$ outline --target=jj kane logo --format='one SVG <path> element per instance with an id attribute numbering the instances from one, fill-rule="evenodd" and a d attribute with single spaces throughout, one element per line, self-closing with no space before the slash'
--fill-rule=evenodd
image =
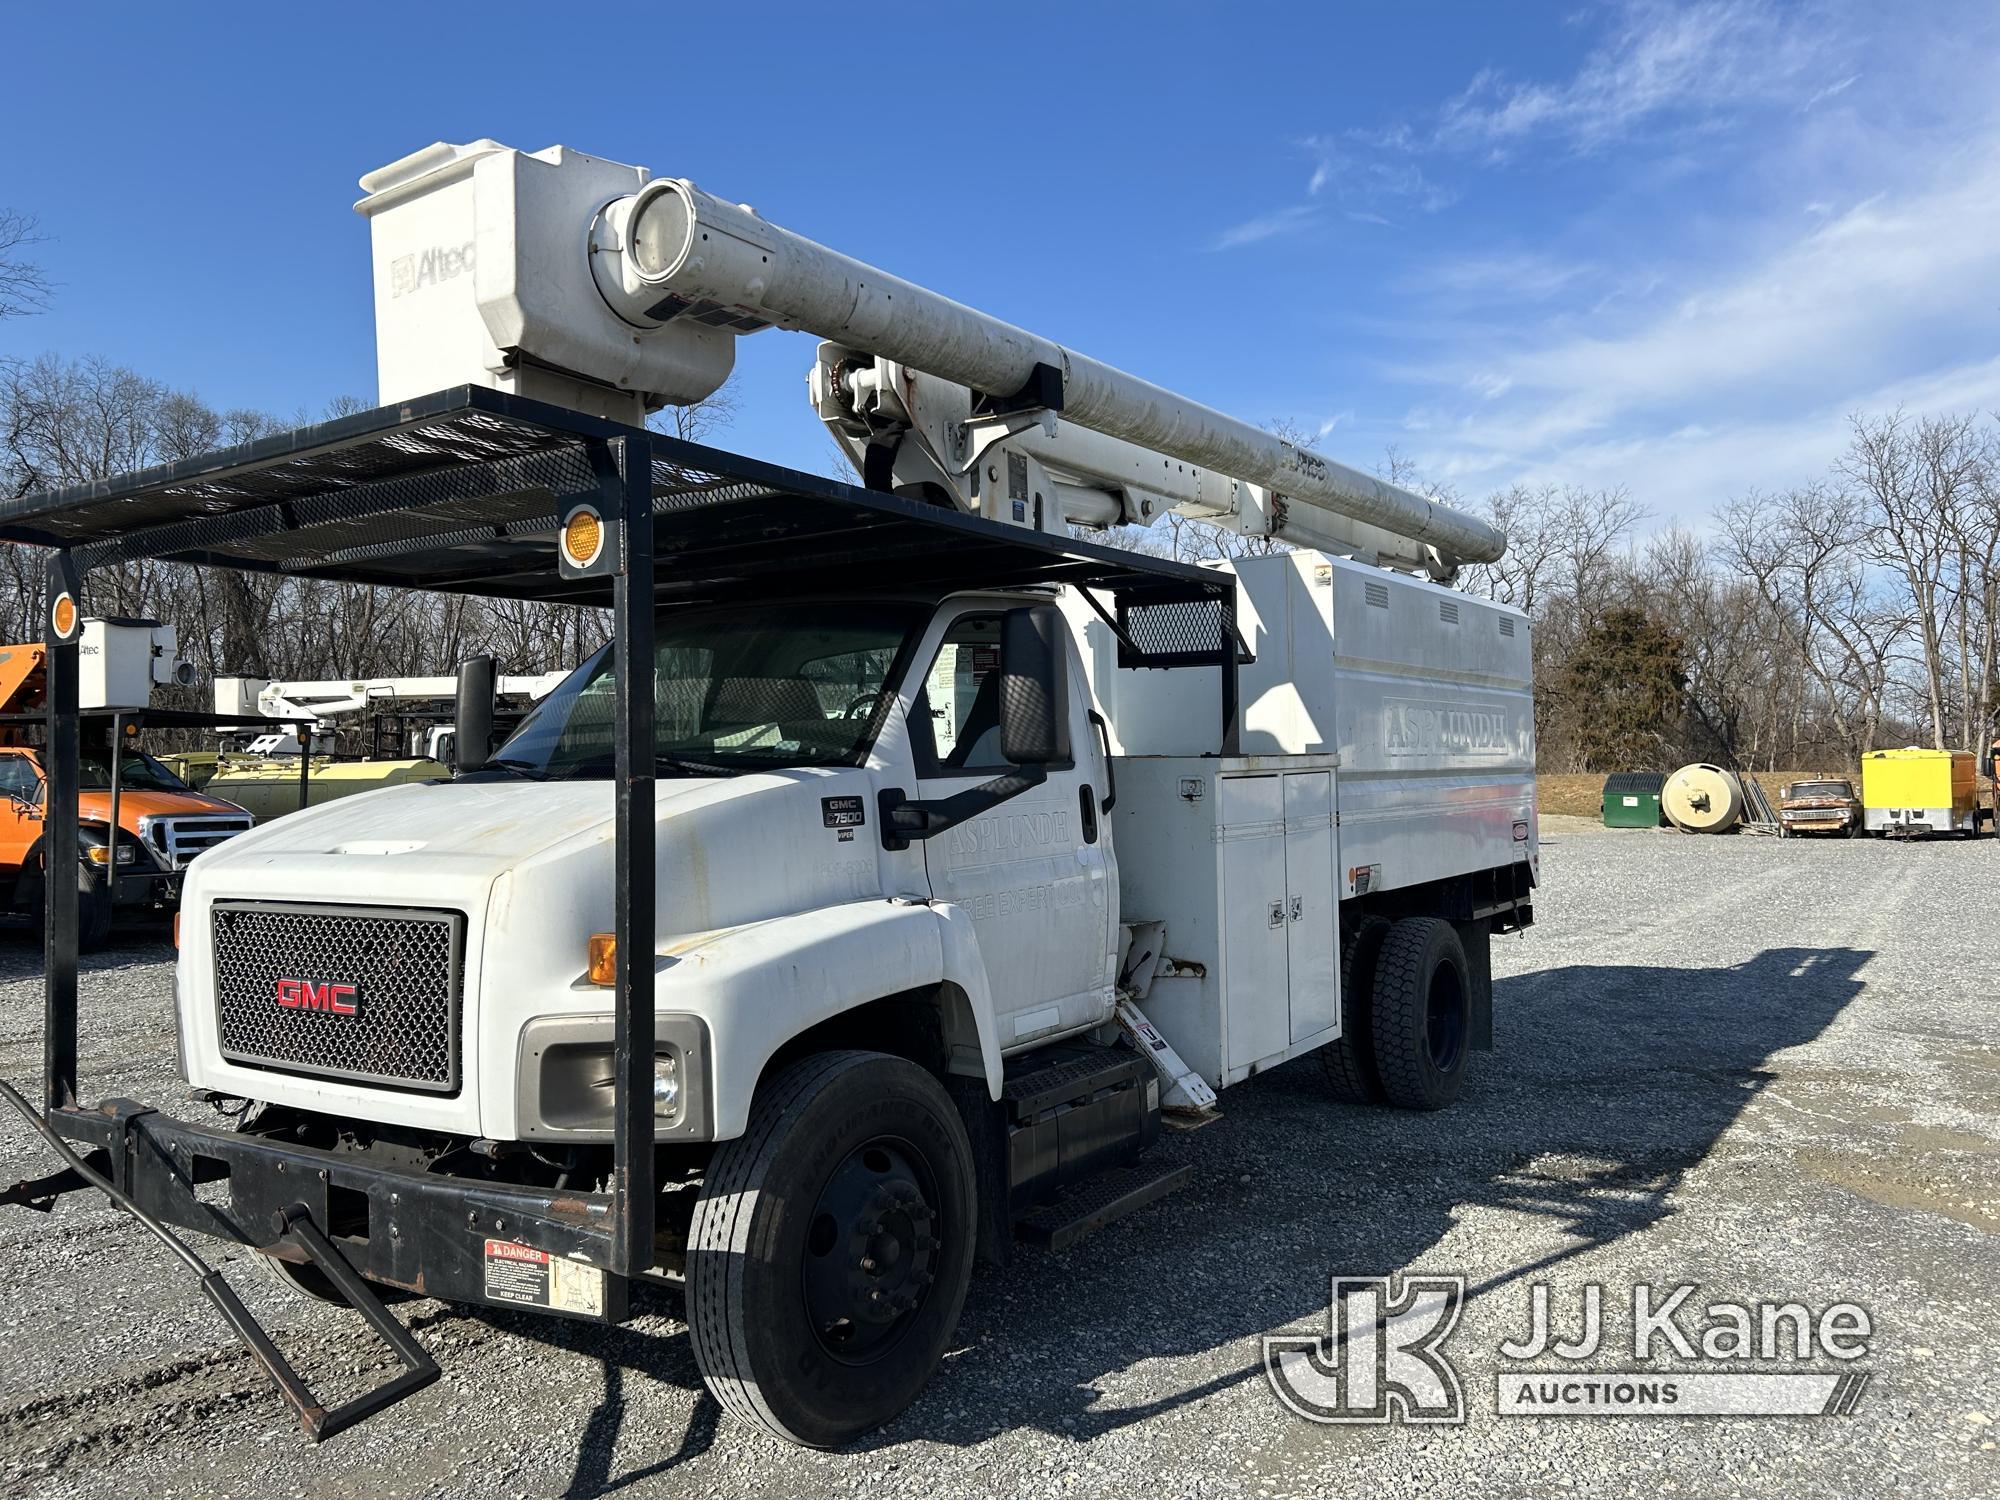
<path id="1" fill-rule="evenodd" d="M 1856 1409 L 1871 1376 L 1853 1365 L 1868 1354 L 1874 1325 L 1866 1308 L 1838 1301 L 1816 1310 L 1801 1302 L 1696 1302 L 1697 1286 L 1633 1285 L 1629 1301 L 1629 1346 L 1621 1357 L 1607 1333 L 1604 1288 L 1593 1283 L 1579 1289 L 1574 1320 L 1559 1320 L 1551 1286 L 1538 1282 L 1529 1288 L 1528 1327 L 1497 1347 L 1496 1412 L 1502 1416 L 1751 1416 L 1848 1415 Z M 1384 1277 L 1334 1277 L 1326 1335 L 1276 1335 L 1264 1339 L 1266 1371 L 1280 1402 L 1299 1415 L 1320 1423 L 1464 1423 L 1467 1412 L 1460 1372 L 1443 1348 L 1461 1320 L 1464 1277 L 1408 1275 L 1398 1288 Z"/>
<path id="2" fill-rule="evenodd" d="M 1440 1349 L 1457 1324 L 1464 1297 L 1463 1276 L 1404 1276 L 1397 1290 L 1387 1277 L 1333 1277 L 1327 1336 L 1268 1336 L 1264 1341 L 1267 1371 L 1280 1401 L 1299 1415 L 1322 1423 L 1463 1423 L 1466 1404 L 1457 1370 Z"/>

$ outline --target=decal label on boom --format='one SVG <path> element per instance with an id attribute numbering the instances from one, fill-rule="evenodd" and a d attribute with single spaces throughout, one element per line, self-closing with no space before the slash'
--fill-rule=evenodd
<path id="1" fill-rule="evenodd" d="M 587 1316 L 602 1316 L 604 1308 L 604 1271 L 517 1243 L 490 1239 L 485 1242 L 485 1297 L 490 1301 L 537 1307 Z"/>

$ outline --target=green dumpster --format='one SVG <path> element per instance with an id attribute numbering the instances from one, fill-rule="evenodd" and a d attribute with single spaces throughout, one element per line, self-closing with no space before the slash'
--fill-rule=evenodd
<path id="1" fill-rule="evenodd" d="M 1664 777 L 1661 773 L 1629 772 L 1608 775 L 1603 791 L 1602 808 L 1604 826 L 1617 828 L 1655 828 L 1663 824 L 1660 800 Z"/>

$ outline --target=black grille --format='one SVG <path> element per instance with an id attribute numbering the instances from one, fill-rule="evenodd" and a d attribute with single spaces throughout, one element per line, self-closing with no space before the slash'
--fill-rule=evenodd
<path id="1" fill-rule="evenodd" d="M 455 1092 L 459 1082 L 458 999 L 462 983 L 463 919 L 458 913 L 391 908 L 218 902 L 212 916 L 218 1023 L 224 1058 L 305 1073 L 392 1084 L 430 1092 Z"/>

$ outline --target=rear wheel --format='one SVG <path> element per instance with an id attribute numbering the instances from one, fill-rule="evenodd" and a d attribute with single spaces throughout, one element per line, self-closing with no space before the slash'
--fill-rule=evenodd
<path id="1" fill-rule="evenodd" d="M 784 1069 L 759 1089 L 745 1134 L 718 1147 L 697 1198 L 689 1237 L 686 1300 L 691 1342 L 705 1381 L 726 1411 L 790 1441 L 813 1447 L 835 1447 L 895 1417 L 913 1401 L 931 1375 L 956 1327 L 973 1264 L 976 1195 L 970 1149 L 960 1114 L 936 1079 L 910 1061 L 878 1053 L 839 1052 L 813 1056 Z"/>
<path id="2" fill-rule="evenodd" d="M 1410 918 L 1396 922 L 1385 939 L 1376 967 L 1372 1016 L 1374 1053 L 1383 1091 L 1389 1103 L 1402 1108 L 1432 1110 L 1443 1108 L 1456 1098 L 1463 1084 L 1471 1038 L 1471 981 L 1464 948 L 1452 923 L 1436 918 Z"/>
<path id="3" fill-rule="evenodd" d="M 1344 944 L 1341 968 L 1341 1037 L 1319 1051 L 1325 1077 L 1336 1095 L 1351 1102 L 1373 1104 L 1383 1102 L 1383 1093 L 1374 1058 L 1370 1019 L 1376 965 L 1383 942 L 1393 925 L 1381 916 L 1367 916 L 1362 919 Z"/>

